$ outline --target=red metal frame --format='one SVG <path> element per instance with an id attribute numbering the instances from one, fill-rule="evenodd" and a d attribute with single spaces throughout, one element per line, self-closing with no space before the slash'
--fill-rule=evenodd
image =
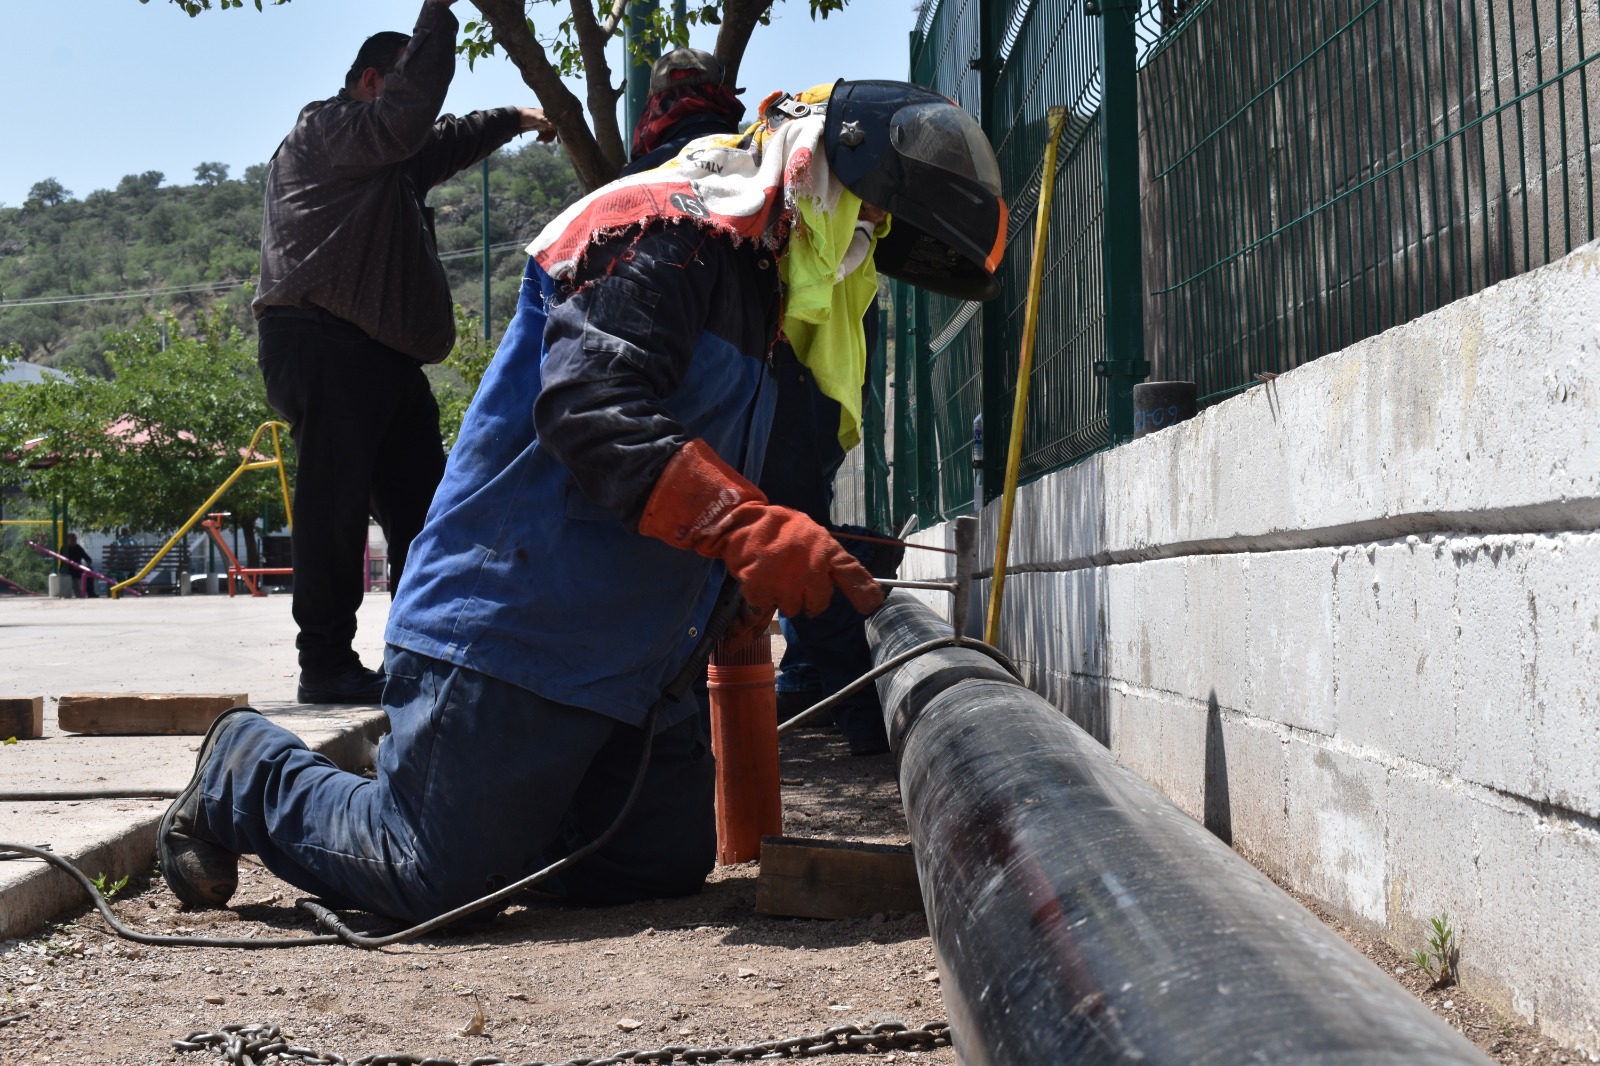
<path id="1" fill-rule="evenodd" d="M 253 597 L 264 597 L 266 593 L 261 591 L 253 577 L 260 575 L 286 575 L 294 573 L 292 568 L 246 567 L 241 565 L 221 534 L 220 519 L 229 513 L 210 513 L 200 524 L 207 531 L 227 559 L 227 581 L 229 597 L 235 597 L 235 580 L 242 580 Z"/>

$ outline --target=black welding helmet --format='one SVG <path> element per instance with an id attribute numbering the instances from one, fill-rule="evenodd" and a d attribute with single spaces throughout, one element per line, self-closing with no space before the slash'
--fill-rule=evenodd
<path id="1" fill-rule="evenodd" d="M 990 300 L 1000 292 L 996 272 L 1004 249 L 1007 217 L 997 160 L 979 125 L 967 112 L 939 93 L 902 81 L 840 81 L 835 86 L 827 104 L 825 134 L 826 155 L 836 177 L 858 197 L 891 213 L 893 220 L 889 233 L 879 241 L 873 258 L 878 270 L 889 276 L 956 299 Z"/>

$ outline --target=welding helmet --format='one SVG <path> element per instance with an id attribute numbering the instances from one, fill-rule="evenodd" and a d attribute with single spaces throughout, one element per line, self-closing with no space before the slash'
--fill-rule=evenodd
<path id="1" fill-rule="evenodd" d="M 963 109 L 937 92 L 902 81 L 838 81 L 826 105 L 825 152 L 835 175 L 853 193 L 894 216 L 889 233 L 878 242 L 873 261 L 883 274 L 946 296 L 972 300 L 990 299 L 1000 293 L 996 273 L 1004 248 L 1007 220 L 997 159 L 977 122 Z"/>

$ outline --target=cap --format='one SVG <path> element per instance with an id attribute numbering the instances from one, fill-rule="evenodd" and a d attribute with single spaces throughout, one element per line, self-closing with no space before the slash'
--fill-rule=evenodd
<path id="1" fill-rule="evenodd" d="M 647 95 L 653 96 L 670 89 L 701 85 L 719 85 L 725 82 L 726 68 L 712 53 L 700 49 L 680 48 L 662 55 L 652 66 Z M 730 87 L 731 91 L 738 93 L 744 90 Z"/>

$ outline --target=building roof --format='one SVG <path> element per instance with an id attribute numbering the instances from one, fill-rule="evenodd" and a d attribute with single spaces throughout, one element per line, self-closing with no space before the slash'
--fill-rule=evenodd
<path id="1" fill-rule="evenodd" d="M 0 359 L 0 383 L 36 383 L 52 377 L 57 378 L 66 376 L 59 371 L 23 361 Z"/>

